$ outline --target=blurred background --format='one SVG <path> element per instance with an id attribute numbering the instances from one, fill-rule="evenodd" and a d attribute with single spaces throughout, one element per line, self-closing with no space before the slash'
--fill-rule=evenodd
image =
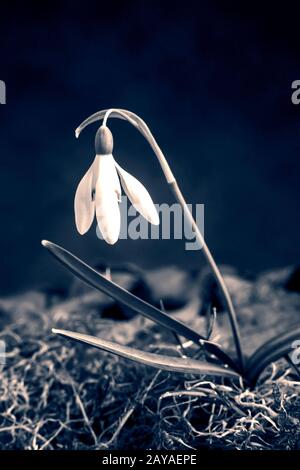
<path id="1" fill-rule="evenodd" d="M 7 105 L 0 105 L 0 116 L 1 294 L 6 294 L 34 287 L 68 282 L 69 277 L 49 256 L 39 243 L 43 237 L 60 244 L 90 263 L 101 260 L 109 264 L 130 261 L 145 268 L 174 263 L 194 269 L 204 263 L 200 252 L 185 251 L 184 240 L 121 241 L 113 247 L 96 238 L 95 227 L 82 238 L 75 230 L 73 200 L 77 184 L 92 161 L 94 154 L 93 142 L 96 125 L 88 127 L 77 141 L 73 131 L 84 118 L 98 110 L 109 107 L 126 108 L 140 115 L 149 125 L 169 160 L 188 203 L 205 203 L 205 237 L 218 262 L 232 265 L 245 274 L 297 263 L 300 255 L 299 234 L 300 107 L 291 103 L 291 83 L 300 78 L 299 47 L 299 3 L 285 8 L 247 2 L 187 2 L 91 1 L 82 3 L 52 1 L 50 6 L 30 2 L 1 5 L 0 32 L 1 63 L 0 77 L 7 85 Z M 149 190 L 156 203 L 173 201 L 156 160 L 143 138 L 126 122 L 113 120 L 110 125 L 115 137 L 115 154 L 120 164 L 142 181 Z"/>

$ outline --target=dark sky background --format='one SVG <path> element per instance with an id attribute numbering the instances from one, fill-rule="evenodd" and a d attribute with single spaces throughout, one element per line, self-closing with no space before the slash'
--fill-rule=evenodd
<path id="1" fill-rule="evenodd" d="M 182 241 L 121 241 L 113 247 L 96 238 L 94 229 L 82 237 L 75 231 L 72 200 L 78 182 L 92 161 L 95 126 L 90 126 L 77 141 L 73 129 L 92 112 L 108 107 L 121 107 L 134 111 L 146 120 L 168 158 L 188 202 L 205 204 L 205 233 L 208 244 L 220 263 L 233 265 L 243 272 L 249 273 L 299 262 L 300 249 L 299 236 L 300 107 L 291 103 L 291 82 L 300 78 L 299 7 L 283 2 L 280 7 L 243 2 L 113 2 L 53 2 L 49 6 L 27 2 L 10 3 L 10 8 L 1 5 L 0 32 L 0 78 L 7 84 L 7 105 L 0 105 L 1 205 L 1 294 L 38 286 L 57 284 L 69 278 L 39 244 L 43 238 L 57 242 L 91 263 L 101 260 L 114 263 L 129 261 L 148 267 L 172 263 L 192 267 L 205 265 L 200 252 L 186 252 Z M 143 138 L 127 123 L 113 120 L 111 125 L 115 138 L 115 155 L 121 164 L 143 181 L 157 203 L 173 201 L 161 173 L 159 166 Z"/>

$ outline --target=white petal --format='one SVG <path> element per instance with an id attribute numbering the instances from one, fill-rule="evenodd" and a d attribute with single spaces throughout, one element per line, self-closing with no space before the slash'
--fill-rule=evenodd
<path id="1" fill-rule="evenodd" d="M 118 171 L 124 189 L 132 204 L 139 213 L 149 222 L 155 225 L 159 225 L 159 217 L 156 209 L 150 195 L 144 186 L 134 177 L 123 169 L 115 162 L 116 167 Z"/>
<path id="2" fill-rule="evenodd" d="M 96 215 L 99 228 L 104 239 L 108 244 L 115 244 L 119 237 L 121 220 L 118 200 L 119 202 L 121 191 L 120 184 L 112 155 L 102 155 L 98 157 L 98 177 L 96 183 L 95 201 L 96 205 Z"/>
<path id="3" fill-rule="evenodd" d="M 93 163 L 90 167 L 81 180 L 77 188 L 74 201 L 75 221 L 78 232 L 82 235 L 88 231 L 92 224 L 94 218 L 95 212 L 95 204 L 92 198 L 93 183 L 94 177 L 95 168 L 95 159 Z"/>

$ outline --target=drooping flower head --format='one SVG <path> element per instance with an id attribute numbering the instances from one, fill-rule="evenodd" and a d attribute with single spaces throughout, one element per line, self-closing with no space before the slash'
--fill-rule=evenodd
<path id="1" fill-rule="evenodd" d="M 114 244 L 118 240 L 120 232 L 121 220 L 119 205 L 121 198 L 121 188 L 120 179 L 123 188 L 126 194 L 135 208 L 146 220 L 155 225 L 159 225 L 159 219 L 157 211 L 149 194 L 145 187 L 134 177 L 119 166 L 112 155 L 113 149 L 113 137 L 109 128 L 104 123 L 97 131 L 95 139 L 95 148 L 96 156 L 91 166 L 81 180 L 76 191 L 74 205 L 76 226 L 79 233 L 83 235 L 89 230 L 93 222 L 95 214 L 100 231 L 105 241 L 110 244 Z"/>

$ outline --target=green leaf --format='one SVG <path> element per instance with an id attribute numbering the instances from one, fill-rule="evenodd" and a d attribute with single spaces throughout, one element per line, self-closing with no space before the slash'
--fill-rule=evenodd
<path id="1" fill-rule="evenodd" d="M 65 330 L 53 329 L 52 332 L 59 335 L 84 343 L 105 351 L 110 352 L 119 356 L 145 365 L 164 370 L 183 373 L 201 374 L 234 378 L 239 378 L 238 374 L 225 367 L 223 367 L 203 361 L 199 361 L 192 359 L 180 357 L 165 356 L 157 354 L 141 351 L 137 349 L 92 336 Z"/>
<path id="2" fill-rule="evenodd" d="M 131 308 L 142 315 L 193 342 L 204 347 L 206 351 L 214 355 L 224 363 L 228 365 L 234 370 L 240 372 L 234 361 L 215 343 L 205 340 L 205 338 L 183 323 L 171 317 L 167 314 L 155 307 L 139 298 L 116 284 L 95 270 L 78 258 L 63 248 L 49 241 L 44 240 L 42 243 L 50 252 L 56 258 L 76 276 L 88 284 L 113 298 Z"/>
<path id="3" fill-rule="evenodd" d="M 245 374 L 250 383 L 255 384 L 263 370 L 270 364 L 278 360 L 288 354 L 293 350 L 292 343 L 296 340 L 300 338 L 300 326 L 298 325 L 291 326 L 290 330 L 287 334 L 286 332 L 273 338 L 264 344 L 257 350 L 254 353 L 248 360 Z"/>

